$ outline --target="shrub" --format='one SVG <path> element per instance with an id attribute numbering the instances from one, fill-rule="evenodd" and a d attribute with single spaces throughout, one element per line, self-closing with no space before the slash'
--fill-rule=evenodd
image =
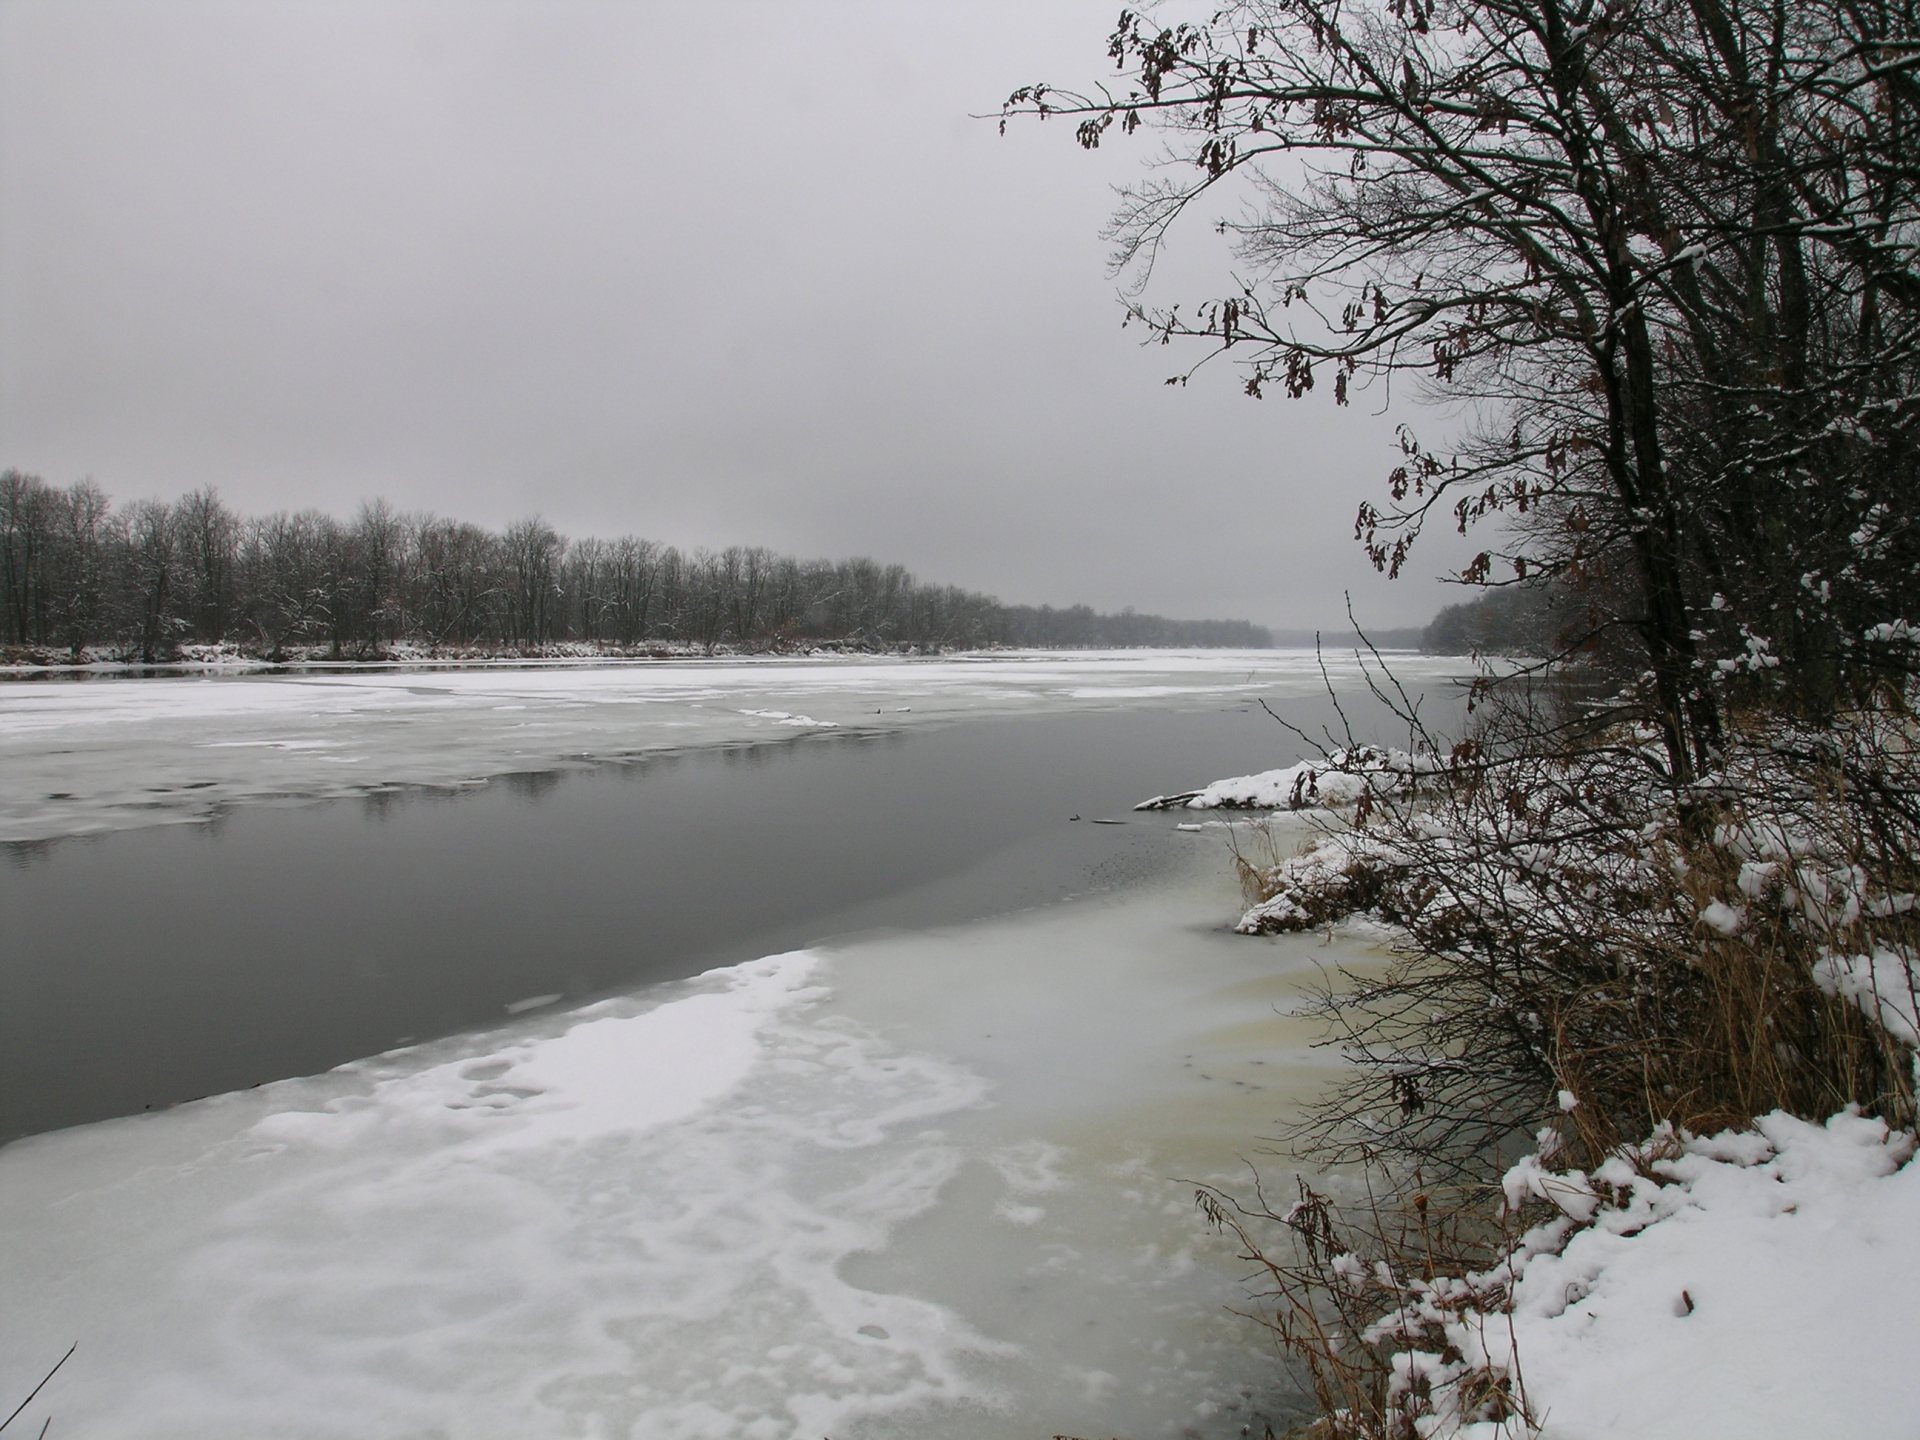
<path id="1" fill-rule="evenodd" d="M 1497 1205 L 1502 1174 L 1529 1150 L 1538 1197 L 1602 1165 L 1644 1170 L 1662 1157 L 1642 1137 L 1715 1133 L 1775 1110 L 1818 1120 L 1850 1106 L 1904 1130 L 1915 1125 L 1914 1048 L 1920 1041 L 1920 731 L 1902 702 L 1849 712 L 1814 730 L 1765 713 L 1739 717 L 1714 772 L 1683 790 L 1662 783 L 1663 748 L 1652 733 L 1555 714 L 1538 691 L 1484 712 L 1480 731 L 1410 792 L 1371 794 L 1349 821 L 1326 816 L 1298 855 L 1238 856 L 1250 904 L 1239 928 L 1251 932 L 1314 929 L 1360 909 L 1394 924 L 1401 937 L 1385 973 L 1333 972 L 1319 1005 L 1347 1062 L 1340 1081 L 1283 1139 L 1293 1154 L 1348 1178 L 1307 1186 L 1286 1210 L 1203 1191 L 1200 1204 L 1272 1282 L 1261 1317 L 1304 1364 L 1323 1414 L 1312 1434 L 1330 1440 L 1400 1440 L 1480 1419 L 1526 1432 L 1530 1414 L 1517 1367 L 1489 1361 L 1458 1320 L 1497 1321 L 1517 1263 L 1525 1204 Z"/>

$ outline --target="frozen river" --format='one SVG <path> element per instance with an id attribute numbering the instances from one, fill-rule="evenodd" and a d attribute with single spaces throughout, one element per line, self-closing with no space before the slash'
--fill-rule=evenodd
<path id="1" fill-rule="evenodd" d="M 962 719 L 1275 698 L 1304 714 L 1325 715 L 1321 667 L 1309 651 L 995 653 L 935 659 L 847 657 L 448 668 L 368 667 L 258 675 L 0 682 L 0 841 L 28 841 L 201 819 L 232 806 L 360 794 L 407 785 L 457 786 L 517 772 L 547 772 L 594 762 L 837 731 L 905 733 Z M 1329 671 L 1351 700 L 1359 688 L 1354 662 L 1332 654 Z M 1403 668 L 1414 680 L 1453 672 L 1459 664 L 1406 657 Z"/>
<path id="2" fill-rule="evenodd" d="M 6 925 L 3 1098 L 15 1132 L 122 1114 L 0 1148 L 0 1399 L 23 1393 L 70 1342 L 81 1347 L 32 1412 L 88 1435 L 1228 1435 L 1289 1403 L 1256 1329 L 1231 1315 L 1241 1270 L 1198 1224 L 1187 1180 L 1232 1178 L 1315 1072 L 1292 1003 L 1326 953 L 1318 936 L 1249 942 L 1223 933 L 1236 903 L 1223 845 L 1127 808 L 1142 796 L 1294 758 L 1256 697 L 1311 725 L 1328 715 L 1310 656 L 1007 657 L 988 661 L 292 677 L 0 687 L 1 815 L 17 840 L 0 888 Z M 326 758 L 355 765 L 362 798 L 289 808 L 283 801 L 343 792 Z M 135 1116 L 209 1090 L 235 1093 Z"/>

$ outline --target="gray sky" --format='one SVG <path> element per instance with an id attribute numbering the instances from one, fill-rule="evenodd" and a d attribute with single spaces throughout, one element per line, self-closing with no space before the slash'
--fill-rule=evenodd
<path id="1" fill-rule="evenodd" d="M 1246 400 L 1225 369 L 1182 390 L 1160 384 L 1179 359 L 1124 332 L 1099 230 L 1120 181 L 1152 153 L 1139 142 L 1084 155 L 1065 124 L 996 127 L 974 119 L 1020 82 L 1098 77 L 1118 0 L 831 0 L 586 3 L 0 0 L 0 461 L 62 484 L 90 475 L 115 497 L 170 496 L 209 482 L 245 513 L 312 505 L 345 515 L 370 496 L 496 526 L 537 511 L 564 532 L 900 560 L 921 575 L 1020 600 L 1241 617 L 1277 626 L 1342 624 L 1344 588 L 1367 624 L 1418 623 L 1457 595 L 1425 578 L 1463 554 L 1436 533 L 1399 583 L 1376 578 L 1351 538 L 1352 513 L 1393 464 L 1392 422 L 1323 398 Z M 1182 239 L 1164 298 L 1195 299 L 1223 274 L 1212 236 L 1197 226 Z"/>

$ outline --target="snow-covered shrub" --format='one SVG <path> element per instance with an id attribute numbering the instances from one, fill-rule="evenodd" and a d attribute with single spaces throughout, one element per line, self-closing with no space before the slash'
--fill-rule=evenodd
<path id="1" fill-rule="evenodd" d="M 1508 733 L 1431 775 L 1418 796 L 1375 795 L 1356 824 L 1325 823 L 1303 853 L 1254 871 L 1255 895 L 1239 926 L 1245 932 L 1310 929 L 1360 908 L 1398 927 L 1404 943 L 1384 976 L 1338 976 L 1321 1003 L 1350 1061 L 1349 1079 L 1296 1137 L 1341 1160 L 1383 1154 L 1428 1166 L 1457 1165 L 1484 1178 L 1506 1138 L 1539 1124 L 1563 1089 L 1582 1096 L 1581 1137 L 1601 1150 L 1664 1123 L 1707 1132 L 1774 1110 L 1819 1117 L 1854 1103 L 1904 1126 L 1912 1117 L 1919 884 L 1920 776 L 1910 720 L 1898 712 L 1865 712 L 1814 733 L 1778 723 L 1740 733 L 1713 774 L 1681 794 L 1659 785 L 1647 735 L 1611 730 L 1556 754 Z"/>
<path id="2" fill-rule="evenodd" d="M 1554 1129 L 1506 1172 L 1487 1205 L 1448 1211 L 1423 1191 L 1390 1203 L 1341 1207 L 1303 1183 L 1299 1201 L 1282 1212 L 1203 1191 L 1202 1207 L 1273 1283 L 1262 1318 L 1306 1364 L 1322 1417 L 1307 1434 L 1326 1440 L 1519 1440 L 1541 1434 L 1636 1436 L 1636 1440 L 1692 1440 L 1698 1436 L 1905 1435 L 1920 1397 L 1920 1377 L 1911 1365 L 1904 1276 L 1920 1261 L 1920 1173 L 1911 1164 L 1915 1137 L 1850 1108 L 1815 1124 L 1777 1111 L 1709 1137 L 1661 1126 L 1642 1142 L 1617 1146 L 1589 1170 L 1569 1168 Z"/>
<path id="3" fill-rule="evenodd" d="M 1816 1204 L 1842 1215 L 1854 1199 L 1807 1179 L 1808 1157 L 1839 1156 L 1873 1205 L 1894 1204 L 1869 1184 L 1892 1176 L 1912 1151 L 1920 986 L 1920 729 L 1901 703 L 1810 726 L 1747 715 L 1708 776 L 1681 791 L 1662 783 L 1657 740 L 1631 728 L 1592 726 L 1574 743 L 1519 706 L 1411 792 L 1373 793 L 1351 818 L 1324 811 L 1301 853 L 1242 866 L 1253 887 L 1243 932 L 1304 930 L 1365 910 L 1401 936 L 1384 974 L 1337 973 L 1321 997 L 1347 1076 L 1288 1140 L 1295 1151 L 1333 1166 L 1336 1179 L 1281 1210 L 1207 1191 L 1201 1205 L 1273 1282 L 1261 1315 L 1312 1377 L 1325 1440 L 1522 1436 L 1570 1385 L 1543 1357 L 1576 1352 L 1590 1322 L 1582 1297 L 1601 1288 L 1687 1316 L 1704 1279 L 1661 1278 L 1660 1259 L 1715 1198 L 1719 1250 L 1828 1236 L 1827 1222 L 1759 1235 L 1759 1220 Z M 1530 1343 L 1562 1389 L 1528 1393 Z M 1718 1295 L 1721 1345 L 1740 1343 Z M 1622 1248 L 1661 1222 L 1658 1242 Z"/>

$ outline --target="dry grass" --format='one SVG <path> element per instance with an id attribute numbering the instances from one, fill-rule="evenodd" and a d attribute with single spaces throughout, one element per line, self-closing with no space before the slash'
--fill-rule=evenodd
<path id="1" fill-rule="evenodd" d="M 1270 1330 L 1279 1346 L 1300 1361 L 1317 1416 L 1294 1433 L 1308 1440 L 1415 1440 L 1421 1421 L 1435 1418 L 1434 1375 L 1450 1380 L 1445 1407 L 1452 1420 L 1513 1424 L 1521 1434 L 1532 1421 L 1521 1377 L 1478 1366 L 1447 1339 L 1444 1328 L 1496 1304 L 1504 1287 L 1499 1263 L 1512 1237 L 1487 1221 L 1486 1196 L 1412 1187 L 1388 1197 L 1374 1192 L 1344 1205 L 1302 1179 L 1295 1202 L 1277 1211 L 1257 1189 L 1251 1202 L 1208 1188 L 1196 1197 L 1209 1222 L 1236 1242 L 1265 1285 L 1250 1318 Z M 1401 1357 L 1412 1348 L 1429 1358 L 1424 1369 L 1410 1366 Z"/>

